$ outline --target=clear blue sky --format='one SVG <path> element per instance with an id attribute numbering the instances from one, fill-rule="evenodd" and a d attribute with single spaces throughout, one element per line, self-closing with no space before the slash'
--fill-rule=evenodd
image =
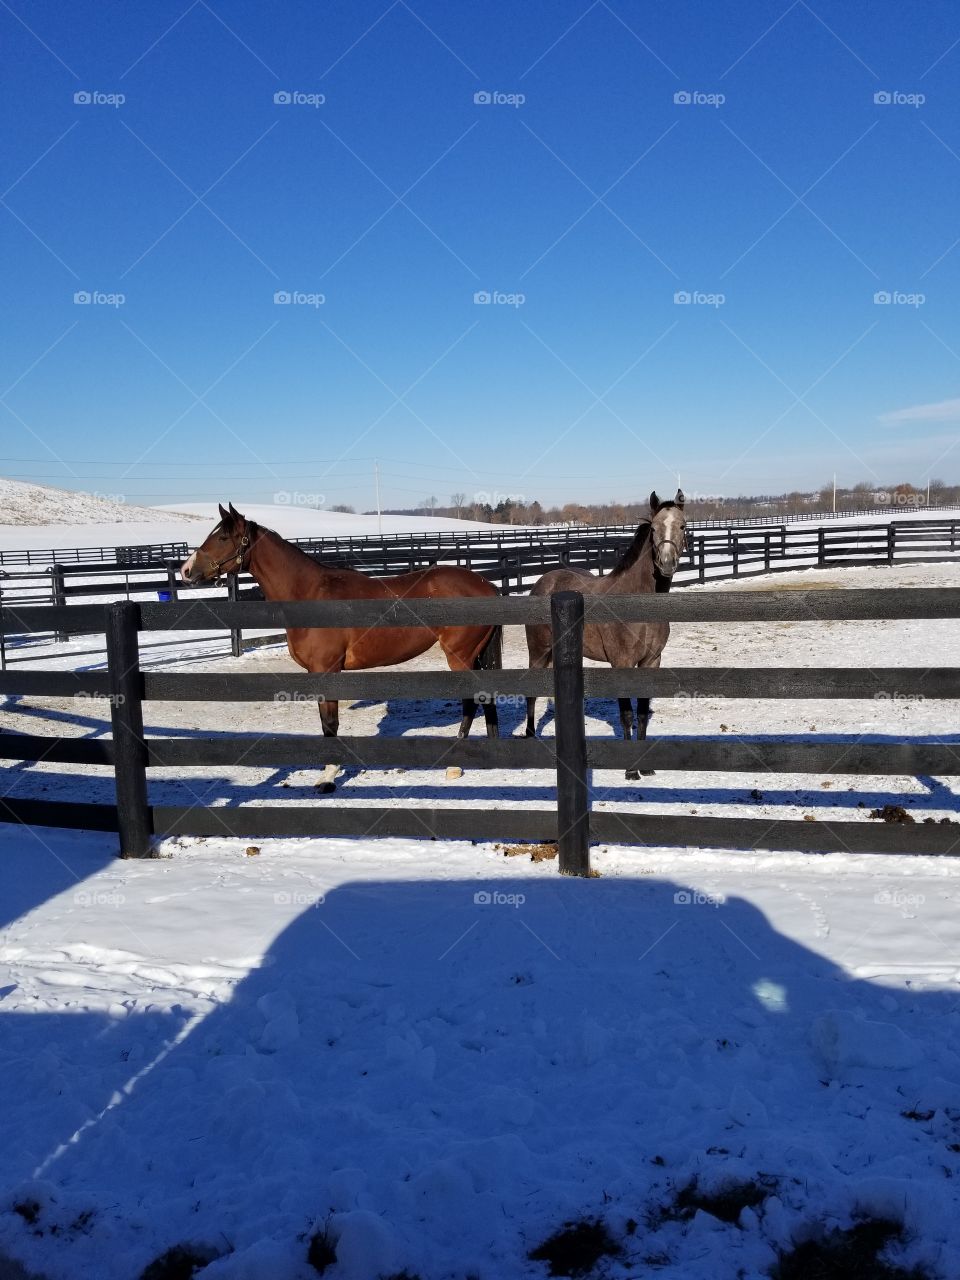
<path id="1" fill-rule="evenodd" d="M 373 458 L 381 459 L 384 505 L 413 505 L 428 494 L 514 493 L 541 500 L 632 499 L 681 478 L 688 491 L 729 494 L 814 486 L 836 471 L 843 482 L 960 477 L 960 125 L 960 9 L 948 0 L 918 6 L 833 0 L 643 5 L 625 0 L 356 1 L 328 3 L 11 1 L 0 6 L 4 58 L 2 250 L 6 331 L 0 354 L 1 473 L 147 500 L 268 499 L 278 491 L 371 507 Z M 275 304 L 278 291 L 325 299 Z M 525 301 L 474 302 L 481 291 Z M 477 93 L 526 99 L 475 102 Z"/>

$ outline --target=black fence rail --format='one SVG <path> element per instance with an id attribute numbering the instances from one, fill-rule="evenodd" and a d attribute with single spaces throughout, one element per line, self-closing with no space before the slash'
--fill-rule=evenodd
<path id="1" fill-rule="evenodd" d="M 532 541 L 552 543 L 575 540 L 584 533 L 602 537 L 631 535 L 635 528 L 633 524 L 613 524 L 600 526 L 568 525 L 517 526 L 505 525 L 486 528 L 451 528 L 433 532 L 415 533 L 336 535 L 293 538 L 289 540 L 313 554 L 332 555 L 351 555 L 377 548 L 421 552 L 436 548 L 438 553 L 450 547 L 496 545 L 501 548 L 526 544 Z M 0 549 L 0 566 L 21 567 L 63 565 L 161 566 L 171 559 L 181 563 L 191 549 L 185 541 L 173 541 L 148 544 L 70 548 Z M 692 530 L 746 529 L 801 522 L 828 521 L 873 515 L 895 518 L 899 507 L 888 505 L 883 507 L 844 510 L 828 513 L 811 511 L 793 512 L 772 509 L 764 514 L 750 517 L 690 519 L 689 526 Z M 955 511 L 960 508 L 919 505 L 932 513 Z M 905 503 L 899 510 L 920 508 Z M 206 528 L 197 522 L 198 534 Z"/>
<path id="2" fill-rule="evenodd" d="M 687 551 L 674 578 L 675 586 L 815 567 L 887 565 L 950 559 L 960 552 L 960 518 L 939 518 L 869 525 L 700 529 L 689 529 Z M 337 554 L 315 551 L 325 564 L 349 566 L 372 575 L 391 576 L 438 563 L 462 565 L 482 575 L 507 595 L 524 593 L 546 571 L 560 567 L 582 568 L 601 575 L 614 566 L 634 535 L 633 527 L 618 531 L 590 529 L 566 530 L 562 538 L 545 538 L 512 547 L 486 539 L 475 542 L 438 537 L 416 543 L 355 541 L 353 550 L 342 546 Z M 22 604 L 47 602 L 53 604 L 156 596 L 173 603 L 179 598 L 254 598 L 260 593 L 247 574 L 199 597 L 195 588 L 185 588 L 179 578 L 180 560 L 167 560 L 155 566 L 86 565 L 50 565 L 34 571 L 0 572 L 0 604 L 18 617 Z M 245 638 L 238 628 L 231 632 L 231 651 L 238 657 L 245 648 L 278 641 L 277 634 Z M 5 644 L 0 636 L 0 670 L 6 663 Z"/>
<path id="3" fill-rule="evenodd" d="M 590 799 L 590 769 L 877 775 L 960 776 L 960 754 L 951 743 L 828 743 L 818 739 L 756 744 L 744 737 L 718 742 L 672 737 L 635 742 L 586 737 L 584 697 L 689 697 L 861 699 L 892 691 L 942 700 L 960 698 L 960 668 L 684 668 L 616 671 L 583 667 L 583 625 L 610 621 L 755 622 L 960 618 L 960 589 L 909 589 L 897 593 L 871 590 L 592 597 L 566 592 L 547 598 L 314 602 L 208 602 L 203 606 L 124 603 L 72 606 L 85 631 L 106 631 L 107 673 L 26 671 L 0 674 L 0 695 L 109 697 L 113 737 L 108 741 L 25 734 L 0 734 L 0 758 L 108 766 L 115 774 L 116 804 L 103 805 L 5 797 L 0 800 L 0 820 L 118 832 L 122 856 L 146 856 L 155 838 L 174 835 L 414 837 L 557 840 L 562 873 L 587 875 L 591 842 L 825 852 L 950 854 L 960 851 L 960 834 L 953 826 L 752 819 L 593 810 Z M 555 662 L 550 671 L 406 672 L 402 670 L 313 674 L 166 673 L 140 670 L 138 639 L 140 631 L 279 626 L 385 626 L 547 623 L 554 630 Z M 151 768 L 324 766 L 331 765 L 442 767 L 454 764 L 477 769 L 552 769 L 556 777 L 556 804 L 548 810 L 362 806 L 337 804 L 218 807 L 152 805 L 146 783 Z M 442 736 L 324 738 L 320 735 L 241 736 L 224 733 L 189 739 L 143 735 L 143 701 L 266 702 L 278 696 L 351 699 L 553 696 L 557 737 L 457 740 Z M 26 606 L 19 624 L 50 632 L 66 624 L 67 606 Z"/>

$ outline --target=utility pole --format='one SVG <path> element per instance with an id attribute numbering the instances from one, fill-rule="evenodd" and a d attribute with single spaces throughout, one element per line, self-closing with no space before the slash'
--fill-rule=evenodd
<path id="1" fill-rule="evenodd" d="M 836 514 L 836 473 L 834 473 L 833 478 L 833 513 Z"/>
<path id="2" fill-rule="evenodd" d="M 928 476 L 927 488 L 926 501 L 926 505 L 929 509 L 930 501 L 930 480 Z"/>
<path id="3" fill-rule="evenodd" d="M 375 460 L 375 477 L 376 501 L 378 524 L 378 536 L 382 536 L 382 520 L 381 507 L 380 480 L 379 463 Z"/>

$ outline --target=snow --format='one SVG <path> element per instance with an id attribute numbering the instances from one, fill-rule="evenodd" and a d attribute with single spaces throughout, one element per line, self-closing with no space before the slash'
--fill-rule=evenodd
<path id="1" fill-rule="evenodd" d="M 0 478 L 0 550 L 54 549 L 182 542 L 195 547 L 219 519 L 218 502 L 163 504 L 150 508 L 135 507 L 86 494 L 25 484 Z M 296 503 L 245 503 L 240 495 L 234 495 L 234 505 L 245 515 L 287 537 L 351 537 L 450 531 L 503 530 L 515 536 L 519 529 L 445 517 L 354 514 L 313 509 Z M 954 509 L 937 510 L 896 508 L 886 515 L 835 518 L 840 527 L 929 519 L 952 519 L 959 513 Z M 789 521 L 787 526 L 814 532 L 817 522 L 828 526 L 835 521 L 828 515 L 816 521 Z M 744 536 L 763 528 L 753 524 L 739 530 Z M 544 531 L 531 528 L 532 540 Z M 124 525 L 121 532 L 108 526 L 117 523 Z"/>
<path id="2" fill-rule="evenodd" d="M 376 514 L 335 512 L 279 503 L 271 504 L 245 503 L 241 501 L 233 504 L 243 515 L 274 530 L 285 537 L 335 536 L 376 536 L 380 528 L 384 534 L 415 532 L 426 533 L 451 530 L 464 531 L 493 528 L 488 523 L 451 518 L 421 515 L 410 516 L 384 515 L 378 518 Z M 220 520 L 218 502 L 178 505 L 178 508 L 209 521 L 211 526 Z"/>
<path id="3" fill-rule="evenodd" d="M 157 508 L 128 505 L 107 495 L 73 491 L 0 477 L 0 529 L 9 532 L 21 528 L 25 546 L 35 546 L 38 534 L 63 538 L 67 532 L 63 527 L 114 524 L 148 524 L 164 517 Z M 98 537 L 106 536 L 106 530 L 96 529 Z M 85 529 L 85 535 L 90 539 L 94 531 Z M 190 516 L 184 516 L 180 523 L 190 522 Z M 177 508 L 178 515 L 184 510 Z"/>
<path id="4" fill-rule="evenodd" d="M 95 495 L 26 484 L 0 477 L 0 550 L 91 547 L 181 542 L 195 547 L 219 520 L 218 502 L 163 504 L 149 508 L 129 505 Z M 379 534 L 440 532 L 452 529 L 462 532 L 493 527 L 480 522 L 425 516 L 378 516 L 318 510 L 295 504 L 234 503 L 243 514 L 287 537 L 375 536 Z M 109 526 L 122 523 L 122 532 Z"/>
<path id="5" fill-rule="evenodd" d="M 895 1217 L 907 1227 L 900 1263 L 952 1280 L 960 1250 L 954 1188 L 960 1162 L 960 858 L 780 854 L 603 846 L 592 851 L 601 878 L 579 881 L 485 843 L 395 840 L 165 840 L 158 861 L 118 862 L 111 837 L 0 825 L 0 1078 L 5 1107 L 0 1167 L 0 1252 L 51 1280 L 129 1280 L 174 1244 L 206 1245 L 219 1257 L 200 1273 L 212 1280 L 309 1280 L 309 1237 L 323 1231 L 337 1253 L 329 1280 L 372 1280 L 405 1272 L 426 1280 L 530 1280 L 548 1273 L 526 1255 L 569 1220 L 600 1216 L 625 1250 L 594 1273 L 615 1280 L 650 1273 L 672 1280 L 761 1280 L 792 1241 L 865 1213 Z M 646 811 L 853 820 L 880 803 L 901 803 L 923 816 L 958 816 L 957 779 L 661 774 L 630 785 L 618 773 L 594 773 L 594 804 Z M 675 625 L 664 659 L 668 665 L 960 665 L 960 627 L 930 622 Z M 432 771 L 352 770 L 333 797 L 316 798 L 310 770 L 201 769 L 152 775 L 153 800 L 181 799 L 187 786 L 199 803 L 450 804 L 511 808 L 553 804 L 550 774 L 476 770 L 451 784 Z M 885 689 L 871 702 L 681 699 L 659 703 L 651 732 L 785 738 L 958 740 L 952 703 L 906 701 Z M 222 638 L 183 633 L 144 637 L 144 664 L 166 670 L 293 670 L 277 647 L 229 659 Z M 957 586 L 957 564 L 773 574 L 725 589 Z M 343 733 L 455 733 L 458 706 L 399 702 L 341 707 Z M 8 698 L 1 728 L 94 736 L 110 731 L 105 703 Z M 110 799 L 106 770 L 44 763 L 7 769 L 7 794 Z M 696 1179 L 701 1190 L 757 1179 L 770 1194 L 735 1223 L 668 1212 L 677 1192 Z M 313 704 L 232 704 L 230 732 L 315 732 Z M 38 642 L 12 654 L 44 669 L 103 667 L 100 641 L 87 636 L 58 647 Z M 224 729 L 223 707 L 148 703 L 148 733 Z M 615 733 L 616 706 L 590 702 L 589 733 Z M 518 635 L 507 633 L 507 666 L 523 661 Z M 502 705 L 504 724 L 519 732 L 522 707 Z"/>

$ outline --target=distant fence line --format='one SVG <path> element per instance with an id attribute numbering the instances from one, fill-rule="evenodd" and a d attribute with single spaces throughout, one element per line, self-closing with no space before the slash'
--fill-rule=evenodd
<path id="1" fill-rule="evenodd" d="M 863 775 L 960 776 L 960 755 L 951 743 L 827 743 L 812 737 L 776 744 L 735 736 L 721 743 L 675 737 L 630 742 L 586 736 L 584 697 L 627 697 L 873 698 L 893 690 L 949 699 L 960 698 L 960 668 L 678 668 L 654 670 L 583 668 L 584 623 L 609 621 L 754 622 L 960 618 L 960 589 L 716 593 L 595 598 L 568 591 L 549 597 L 376 601 L 222 602 L 24 607 L 17 622 L 0 617 L 0 625 L 50 632 L 65 626 L 107 635 L 108 671 L 0 673 L 0 695 L 108 698 L 113 735 L 110 740 L 27 734 L 0 734 L 0 759 L 109 766 L 115 775 L 114 805 L 4 796 L 0 801 L 0 820 L 118 833 L 122 856 L 148 856 L 154 838 L 175 835 L 405 837 L 483 840 L 556 840 L 563 874 L 588 875 L 590 842 L 826 852 L 951 854 L 960 843 L 953 826 L 728 818 L 591 809 L 590 768 Z M 554 633 L 554 664 L 552 670 L 343 672 L 332 674 L 163 673 L 140 669 L 140 631 L 273 626 L 363 627 L 521 623 L 549 621 Z M 474 768 L 556 770 L 556 805 L 548 809 L 435 808 L 318 804 L 214 807 L 150 804 L 147 779 L 150 768 L 322 766 L 331 763 L 376 767 L 440 768 L 454 763 Z M 553 696 L 557 737 L 455 740 L 437 735 L 390 738 L 220 734 L 186 738 L 144 736 L 144 700 L 221 702 L 287 700 L 296 696 L 350 699 Z"/>
<path id="2" fill-rule="evenodd" d="M 498 526 L 487 529 L 452 528 L 426 533 L 367 534 L 290 538 L 292 542 L 311 552 L 336 555 L 380 547 L 395 550 L 402 547 L 418 549 L 492 543 L 507 545 L 536 541 L 551 542 L 576 540 L 581 535 L 600 536 L 620 536 L 635 531 L 635 524 L 586 525 Z M 59 564 L 68 565 L 161 566 L 171 560 L 184 560 L 192 548 L 185 542 L 173 541 L 148 544 L 70 548 L 12 549 L 0 550 L 0 566 L 23 567 Z M 834 513 L 808 512 L 793 514 L 774 513 L 753 517 L 689 520 L 688 529 L 757 528 L 818 520 L 827 521 L 872 515 L 894 515 L 895 506 L 839 511 Z M 960 508 L 931 506 L 924 509 L 944 512 Z"/>

